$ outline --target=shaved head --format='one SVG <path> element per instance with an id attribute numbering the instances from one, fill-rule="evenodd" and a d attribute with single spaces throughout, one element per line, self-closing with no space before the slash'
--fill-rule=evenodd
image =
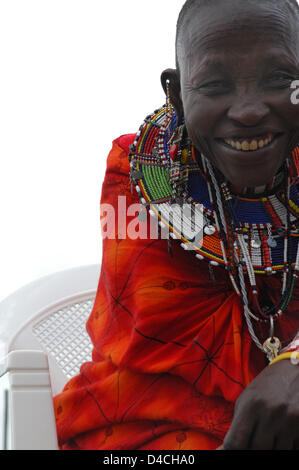
<path id="1" fill-rule="evenodd" d="M 179 65 L 182 54 L 184 54 L 184 41 L 186 34 L 185 34 L 191 21 L 200 13 L 199 9 L 206 7 L 216 7 L 223 8 L 226 0 L 187 0 L 183 6 L 179 15 L 176 33 L 176 65 L 178 70 L 180 69 Z M 289 15 L 291 19 L 295 17 L 299 22 L 299 6 L 297 0 L 234 0 L 235 6 L 236 8 L 244 6 L 244 7 L 257 6 L 265 6 L 268 4 L 273 10 L 273 12 L 278 11 L 282 14 Z"/>

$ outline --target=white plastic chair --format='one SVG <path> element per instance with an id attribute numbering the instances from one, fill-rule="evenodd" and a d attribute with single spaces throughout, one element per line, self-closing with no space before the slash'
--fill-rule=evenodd
<path id="1" fill-rule="evenodd" d="M 0 303 L 0 358 L 2 349 L 4 358 L 0 364 L 0 376 L 8 378 L 8 388 L 2 401 L 2 408 L 5 408 L 2 426 L 6 427 L 5 432 L 4 447 L 13 450 L 54 450 L 58 449 L 52 397 L 61 391 L 68 380 L 79 372 L 80 366 L 91 359 L 92 344 L 85 328 L 86 322 L 92 309 L 97 288 L 100 271 L 99 264 L 75 268 L 50 275 L 31 283 L 15 292 Z"/>

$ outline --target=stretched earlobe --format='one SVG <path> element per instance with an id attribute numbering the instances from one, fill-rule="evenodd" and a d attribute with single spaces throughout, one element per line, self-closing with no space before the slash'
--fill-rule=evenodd
<path id="1" fill-rule="evenodd" d="M 161 77 L 161 81 L 165 94 L 167 94 L 167 81 L 170 95 L 170 100 L 172 104 L 175 109 L 178 119 L 178 123 L 181 124 L 184 115 L 183 110 L 183 105 L 181 97 L 181 89 L 179 75 L 178 71 L 175 69 L 167 69 L 162 72 Z"/>

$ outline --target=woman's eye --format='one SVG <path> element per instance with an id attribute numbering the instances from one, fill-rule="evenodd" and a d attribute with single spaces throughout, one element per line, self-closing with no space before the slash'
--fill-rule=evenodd
<path id="1" fill-rule="evenodd" d="M 205 83 L 199 86 L 198 89 L 206 93 L 214 94 L 218 94 L 226 92 L 230 89 L 230 85 L 228 82 L 221 80 L 216 80 L 218 81 L 213 81 Z"/>
<path id="2" fill-rule="evenodd" d="M 276 72 L 278 73 L 274 73 L 267 77 L 267 81 L 270 85 L 271 86 L 280 88 L 289 87 L 292 81 L 295 80 L 295 77 L 283 72 Z"/>

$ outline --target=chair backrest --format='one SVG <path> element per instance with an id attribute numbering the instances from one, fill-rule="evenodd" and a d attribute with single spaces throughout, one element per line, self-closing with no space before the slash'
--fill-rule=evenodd
<path id="1" fill-rule="evenodd" d="M 0 354 L 4 359 L 0 365 L 0 375 L 8 376 L 9 388 L 8 403 L 6 407 L 9 424 L 4 425 L 3 432 L 7 448 L 16 450 L 43 449 L 54 450 L 58 448 L 52 397 L 61 391 L 68 380 L 79 372 L 80 366 L 91 359 L 92 345 L 85 328 L 86 321 L 92 310 L 100 272 L 99 265 L 91 265 L 60 272 L 40 279 L 20 289 L 0 303 Z"/>
<path id="2" fill-rule="evenodd" d="M 17 350 L 40 350 L 46 353 L 48 358 L 53 396 L 60 392 L 68 379 L 77 374 L 82 363 L 91 360 L 92 345 L 85 328 L 86 322 L 92 309 L 97 287 L 100 271 L 99 265 L 92 265 L 72 269 L 56 273 L 38 280 L 22 288 L 0 303 L 0 321 L 1 325 L 0 340 L 5 344 L 6 354 Z"/>

